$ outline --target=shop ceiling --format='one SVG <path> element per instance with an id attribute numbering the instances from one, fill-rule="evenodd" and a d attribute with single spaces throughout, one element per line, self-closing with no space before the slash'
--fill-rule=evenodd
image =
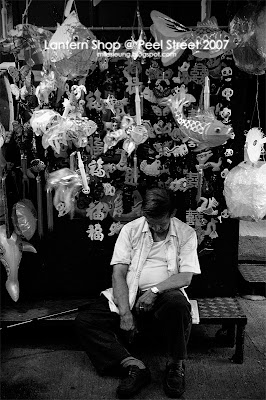
<path id="1" fill-rule="evenodd" d="M 163 13 L 188 27 L 193 27 L 201 20 L 202 0 L 177 0 L 173 1 L 157 0 L 141 0 L 137 1 L 125 0 L 103 0 L 95 6 L 93 6 L 93 0 L 75 0 L 76 6 L 81 23 L 88 27 L 94 27 L 95 31 L 104 31 L 107 37 L 114 34 L 117 35 L 117 31 L 122 28 L 126 31 L 130 31 L 134 26 L 137 27 L 137 22 L 134 18 L 138 4 L 144 27 L 149 28 L 152 23 L 150 16 L 150 12 L 154 9 Z M 55 29 L 58 23 L 62 23 L 64 10 L 66 4 L 66 0 L 31 0 L 28 12 L 28 22 L 35 25 L 45 27 L 51 30 Z M 247 1 L 231 0 L 204 0 L 210 4 L 211 11 L 211 15 L 216 17 L 219 25 L 223 27 L 227 27 L 230 16 L 236 12 L 241 6 L 247 4 Z M 12 3 L 13 21 L 14 25 L 21 23 L 21 17 L 29 0 L 14 0 Z"/>

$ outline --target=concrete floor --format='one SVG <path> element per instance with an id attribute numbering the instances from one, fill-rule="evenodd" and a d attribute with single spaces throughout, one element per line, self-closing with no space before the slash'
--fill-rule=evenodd
<path id="1" fill-rule="evenodd" d="M 83 400 L 113 399 L 118 381 L 117 377 L 98 377 L 86 355 L 77 343 L 70 321 L 58 324 L 54 322 L 43 321 L 39 327 L 32 324 L 10 329 L 2 333 L 1 376 L 1 399 L 42 399 L 61 400 L 72 399 Z M 266 301 L 252 301 L 238 298 L 248 319 L 248 323 L 246 328 L 244 364 L 232 364 L 229 359 L 234 353 L 234 348 L 220 347 L 215 341 L 214 336 L 219 326 L 193 325 L 189 346 L 189 358 L 186 364 L 187 390 L 183 398 L 189 400 L 197 400 L 201 399 L 212 400 L 216 399 L 227 400 L 264 400 L 266 395 L 265 390 L 265 361 Z M 150 340 L 141 347 L 136 355 L 142 358 L 150 367 L 152 374 L 152 383 L 140 393 L 137 399 L 166 399 L 162 390 L 161 383 L 165 362 L 163 348 L 160 343 Z"/>

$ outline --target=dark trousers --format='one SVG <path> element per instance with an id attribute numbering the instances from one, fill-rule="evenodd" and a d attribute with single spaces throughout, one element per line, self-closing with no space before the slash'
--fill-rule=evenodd
<path id="1" fill-rule="evenodd" d="M 75 322 L 77 334 L 82 345 L 99 374 L 104 374 L 118 367 L 121 361 L 127 357 L 131 356 L 123 339 L 125 333 L 120 328 L 120 316 L 116 313 L 110 311 L 108 301 L 102 294 L 100 297 L 90 302 L 87 308 L 79 312 Z M 134 307 L 132 311 L 135 317 L 138 326 L 138 321 L 142 327 L 146 318 L 153 317 L 163 328 L 169 348 L 169 354 L 176 359 L 183 360 L 187 358 L 187 343 L 191 325 L 191 306 L 182 292 L 178 289 L 174 289 L 158 295 L 151 312 L 144 312 L 139 315 L 135 314 Z"/>

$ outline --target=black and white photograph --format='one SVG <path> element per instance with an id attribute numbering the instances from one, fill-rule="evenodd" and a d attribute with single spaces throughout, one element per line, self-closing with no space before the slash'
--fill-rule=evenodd
<path id="1" fill-rule="evenodd" d="M 120 399 L 149 400 L 181 399 L 186 400 L 266 400 L 265 348 L 266 326 L 266 37 L 266 0 L 0 0 L 0 350 L 0 398 L 4 400 L 104 400 Z"/>

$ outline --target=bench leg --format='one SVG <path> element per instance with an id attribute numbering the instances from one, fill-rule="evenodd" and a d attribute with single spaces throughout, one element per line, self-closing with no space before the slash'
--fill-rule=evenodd
<path id="1" fill-rule="evenodd" d="M 222 328 L 217 331 L 215 335 L 216 340 L 222 345 L 230 347 L 234 347 L 235 345 L 235 324 L 229 323 L 231 324 L 226 323 L 222 325 Z"/>
<path id="2" fill-rule="evenodd" d="M 235 328 L 235 324 L 231 324 L 233 325 L 228 326 L 227 333 L 227 337 L 228 343 L 230 347 L 234 347 L 236 339 Z"/>
<path id="3" fill-rule="evenodd" d="M 246 322 L 245 324 L 241 323 L 237 323 L 236 340 L 235 353 L 232 358 L 232 362 L 239 364 L 242 364 L 244 359 L 244 344 L 245 330 Z"/>

